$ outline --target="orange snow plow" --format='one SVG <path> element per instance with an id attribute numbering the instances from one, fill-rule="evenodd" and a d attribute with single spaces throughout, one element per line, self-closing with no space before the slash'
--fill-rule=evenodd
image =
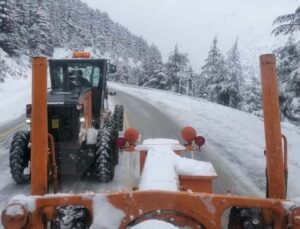
<path id="1" fill-rule="evenodd" d="M 34 228 L 46 228 L 51 224 L 52 228 L 67 228 L 58 222 L 58 215 L 56 209 L 60 207 L 77 206 L 84 210 L 81 215 L 83 220 L 69 228 L 126 228 L 137 225 L 149 219 L 159 219 L 180 227 L 213 229 L 226 228 L 222 219 L 224 212 L 230 210 L 228 222 L 228 228 L 238 229 L 243 228 L 273 228 L 278 229 L 289 228 L 293 229 L 300 228 L 300 203 L 293 201 L 286 200 L 287 166 L 286 141 L 282 141 L 280 125 L 275 59 L 275 55 L 264 55 L 260 57 L 262 82 L 266 148 L 266 173 L 267 183 L 266 198 L 259 198 L 212 194 L 210 189 L 206 185 L 185 184 L 184 191 L 154 190 L 144 190 L 140 188 L 135 191 L 110 193 L 88 193 L 75 195 L 71 194 L 53 194 L 47 195 L 48 185 L 47 169 L 48 151 L 48 138 L 46 108 L 46 58 L 34 58 L 33 81 L 41 81 L 38 88 L 33 86 L 32 117 L 32 155 L 31 196 L 17 196 L 11 200 L 7 207 L 3 210 L 1 218 L 4 228 L 11 229 Z M 138 132 L 125 135 L 125 140 L 118 140 L 130 150 L 140 150 L 147 159 L 141 162 L 146 166 L 150 152 L 135 145 L 138 136 Z M 186 136 L 189 144 L 185 147 L 173 149 L 173 151 L 191 150 L 191 143 L 204 141 L 189 132 Z M 76 216 L 73 220 L 79 220 Z"/>

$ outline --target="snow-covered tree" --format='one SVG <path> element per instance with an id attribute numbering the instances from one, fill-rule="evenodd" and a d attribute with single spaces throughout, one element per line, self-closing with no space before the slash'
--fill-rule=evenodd
<path id="1" fill-rule="evenodd" d="M 244 99 L 242 103 L 242 110 L 246 111 L 246 112 L 259 114 L 259 111 L 260 113 L 262 109 L 261 100 L 261 85 L 258 79 L 254 76 L 250 78 L 248 82 L 245 82 L 244 90 L 243 90 L 242 94 Z"/>
<path id="2" fill-rule="evenodd" d="M 31 56 L 42 55 L 52 56 L 54 48 L 53 40 L 52 36 L 53 32 L 53 28 L 51 24 L 50 23 L 50 19 L 49 15 L 45 9 L 46 9 L 46 3 L 42 2 L 37 3 L 32 1 L 30 10 L 29 31 L 29 40 L 30 52 Z"/>
<path id="3" fill-rule="evenodd" d="M 273 25 L 276 26 L 273 30 L 272 33 L 276 36 L 280 34 L 282 34 L 287 35 L 297 31 L 300 31 L 300 7 L 298 7 L 294 13 L 286 15 L 283 15 L 278 17 L 274 20 Z"/>
<path id="4" fill-rule="evenodd" d="M 117 82 L 124 83 L 128 83 L 130 75 L 129 74 L 130 69 L 129 68 L 128 63 L 124 62 L 119 62 L 116 64 L 117 68 L 117 72 L 113 74 L 113 78 L 112 79 Z"/>
<path id="5" fill-rule="evenodd" d="M 192 66 L 189 66 L 186 73 L 187 77 L 187 92 L 186 94 L 190 96 L 195 96 L 195 89 L 196 79 L 196 75 L 193 70 Z"/>
<path id="6" fill-rule="evenodd" d="M 277 17 L 273 23 L 277 27 L 272 31 L 275 36 L 281 34 L 290 36 L 287 42 L 284 46 L 279 48 L 274 51 L 276 53 L 278 61 L 277 68 L 278 77 L 280 86 L 280 100 L 282 119 L 286 118 L 290 121 L 300 126 L 300 116 L 299 112 L 300 108 L 300 40 L 294 41 L 293 34 L 300 31 L 300 7 L 298 7 L 294 13 Z"/>
<path id="7" fill-rule="evenodd" d="M 0 47 L 9 54 L 12 55 L 16 55 L 17 53 L 19 37 L 17 31 L 18 26 L 17 23 L 17 16 L 15 7 L 12 0 L 0 0 Z"/>
<path id="8" fill-rule="evenodd" d="M 177 46 L 176 45 L 174 50 L 169 57 L 168 62 L 166 65 L 168 79 L 167 84 L 167 90 L 170 90 L 178 93 L 185 94 L 186 94 L 187 90 L 188 82 L 188 76 L 187 71 L 189 61 L 186 54 L 182 53 L 179 51 Z"/>
<path id="9" fill-rule="evenodd" d="M 17 54 L 19 55 L 24 54 L 28 54 L 28 44 L 29 34 L 28 30 L 29 22 L 28 5 L 27 1 L 17 0 L 15 4 L 15 49 Z"/>
<path id="10" fill-rule="evenodd" d="M 226 63 L 227 73 L 225 78 L 224 87 L 222 90 L 224 94 L 228 94 L 229 98 L 228 104 L 224 104 L 231 107 L 239 109 L 241 104 L 240 105 L 242 98 L 241 93 L 241 89 L 243 86 L 244 82 L 242 68 L 240 61 L 240 55 L 238 49 L 238 41 L 237 39 L 233 46 L 229 51 L 227 56 Z"/>
<path id="11" fill-rule="evenodd" d="M 123 62 L 127 70 L 122 65 L 120 70 L 128 71 L 128 82 L 133 83 L 137 83 L 137 75 L 132 75 L 141 71 L 141 63 L 150 52 L 151 54 L 151 48 L 146 41 L 142 37 L 136 36 L 123 26 L 112 21 L 107 13 L 92 9 L 87 4 L 80 0 L 0 0 L 0 47 L 11 56 L 16 55 L 28 54 L 33 55 L 44 55 L 51 56 L 55 47 L 62 47 L 73 50 L 80 49 L 92 48 L 94 54 L 97 53 L 97 57 L 102 57 L 110 59 L 116 62 Z M 165 82 L 165 74 L 157 74 L 157 82 L 153 81 L 156 86 L 162 88 L 159 84 Z"/>
<path id="12" fill-rule="evenodd" d="M 207 99 L 211 101 L 226 105 L 228 105 L 230 98 L 228 93 L 223 89 L 227 86 L 223 83 L 227 80 L 226 79 L 227 72 L 223 55 L 217 46 L 217 37 L 215 37 L 209 51 L 208 56 L 205 61 L 205 63 L 202 69 L 201 76 L 205 82 L 206 93 L 205 94 Z"/>
<path id="13" fill-rule="evenodd" d="M 166 89 L 167 78 L 164 72 L 161 54 L 157 47 L 153 44 L 152 44 L 150 48 L 149 52 L 145 58 L 142 65 L 143 69 L 143 73 L 139 81 L 139 85 L 149 87 L 161 89 Z"/>
<path id="14" fill-rule="evenodd" d="M 280 95 L 280 99 L 281 111 L 283 118 L 287 118 L 291 121 L 300 124 L 300 118 L 299 114 L 300 105 L 297 101 L 299 100 L 300 96 L 300 42 L 296 43 L 291 35 L 286 45 L 282 47 L 275 50 L 275 52 L 278 58 L 277 71 L 280 87 L 279 86 Z"/>

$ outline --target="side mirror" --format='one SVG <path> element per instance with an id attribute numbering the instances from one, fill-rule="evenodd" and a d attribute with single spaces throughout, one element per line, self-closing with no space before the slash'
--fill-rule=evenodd
<path id="1" fill-rule="evenodd" d="M 111 64 L 109 64 L 108 67 L 108 73 L 116 73 L 117 71 L 117 69 L 115 65 Z"/>
<path id="2" fill-rule="evenodd" d="M 117 93 L 114 91 L 110 91 L 108 94 L 111 96 L 115 96 Z"/>

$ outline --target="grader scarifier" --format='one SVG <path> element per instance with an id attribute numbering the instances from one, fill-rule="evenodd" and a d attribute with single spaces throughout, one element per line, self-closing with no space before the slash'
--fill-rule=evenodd
<path id="1" fill-rule="evenodd" d="M 55 208 L 65 206 L 80 206 L 86 209 L 85 225 L 80 228 L 125 228 L 130 227 L 150 219 L 157 219 L 166 221 L 180 227 L 216 229 L 223 228 L 222 219 L 225 210 L 230 209 L 228 228 L 273 228 L 278 229 L 289 228 L 293 229 L 300 228 L 300 204 L 293 201 L 286 200 L 287 181 L 286 150 L 282 143 L 279 114 L 278 96 L 276 78 L 275 55 L 264 55 L 260 57 L 263 95 L 266 147 L 266 173 L 267 183 L 266 198 L 259 198 L 212 194 L 207 185 L 201 186 L 206 178 L 202 177 L 197 185 L 193 182 L 185 182 L 183 191 L 179 189 L 174 191 L 154 189 L 147 190 L 140 188 L 134 191 L 111 193 L 90 193 L 74 195 L 67 194 L 51 195 L 46 195 L 48 190 L 47 155 L 48 148 L 50 144 L 47 131 L 46 94 L 46 60 L 42 58 L 34 58 L 33 87 L 32 134 L 31 139 L 32 143 L 31 154 L 32 172 L 31 178 L 32 196 L 15 197 L 2 212 L 2 222 L 5 228 L 45 228 L 56 219 Z M 138 134 L 133 131 L 124 135 L 126 142 L 119 139 L 119 143 L 129 145 L 128 150 L 141 150 L 142 159 L 146 157 L 145 167 L 151 153 L 144 147 L 135 146 Z M 171 146 L 171 150 L 178 152 L 185 148 Z M 37 82 L 39 87 L 34 86 Z M 168 148 L 162 147 L 164 151 Z M 186 148 L 191 149 L 190 145 Z"/>

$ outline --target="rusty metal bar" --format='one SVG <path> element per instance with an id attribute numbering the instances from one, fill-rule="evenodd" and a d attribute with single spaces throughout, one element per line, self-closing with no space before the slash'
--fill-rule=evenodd
<path id="1" fill-rule="evenodd" d="M 268 193 L 270 198 L 274 198 L 285 199 L 286 195 L 284 173 L 284 161 L 282 149 L 281 129 L 280 122 L 278 91 L 276 76 L 276 59 L 274 54 L 268 54 L 260 56 L 261 77 L 262 85 L 262 96 L 264 116 L 265 135 L 266 145 L 267 178 L 268 186 Z"/>
<path id="2" fill-rule="evenodd" d="M 32 195 L 43 195 L 47 193 L 48 189 L 48 154 L 47 156 L 48 148 L 48 137 L 47 114 L 47 57 L 33 57 L 32 84 L 32 123 L 31 138 L 32 142 L 31 151 L 31 191 Z"/>

